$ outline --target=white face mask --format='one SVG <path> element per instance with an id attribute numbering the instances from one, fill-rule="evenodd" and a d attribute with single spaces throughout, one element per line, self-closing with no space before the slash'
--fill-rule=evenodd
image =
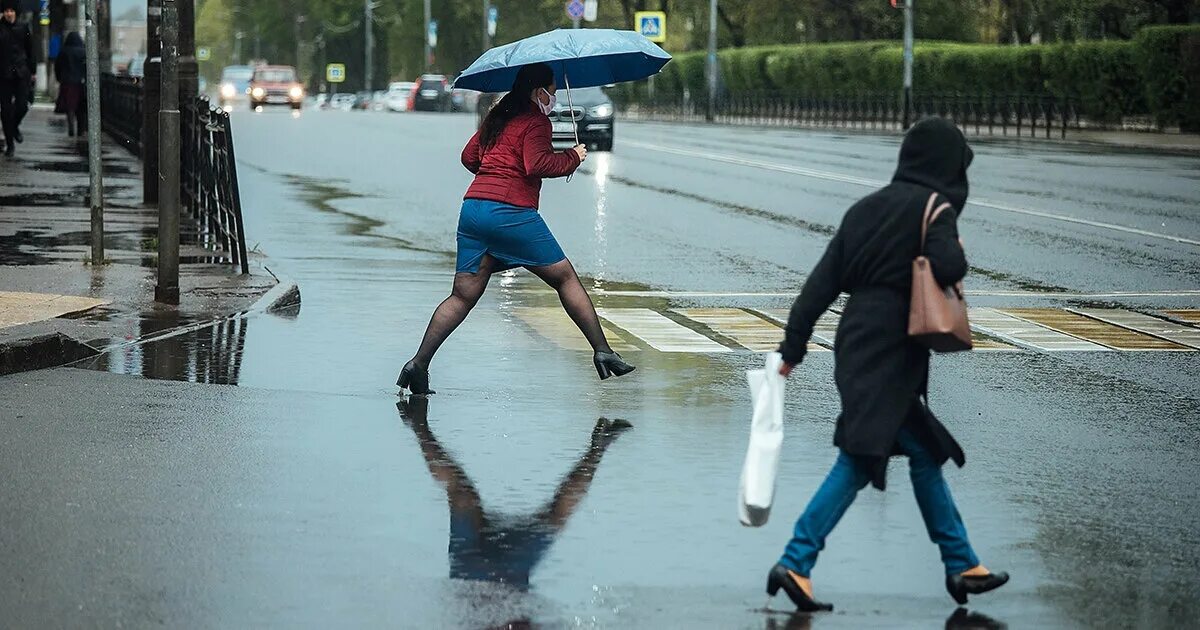
<path id="1" fill-rule="evenodd" d="M 554 108 L 557 102 L 556 98 L 556 94 L 550 93 L 545 87 L 540 89 L 548 96 L 549 100 L 548 104 L 543 104 L 540 98 L 535 99 L 540 111 L 545 115 L 549 115 Z"/>

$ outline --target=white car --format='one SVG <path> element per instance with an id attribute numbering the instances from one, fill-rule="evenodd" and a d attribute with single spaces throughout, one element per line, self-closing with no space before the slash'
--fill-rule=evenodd
<path id="1" fill-rule="evenodd" d="M 384 104 L 386 109 L 393 112 L 403 112 L 408 111 L 415 83 L 411 82 L 397 82 L 389 85 L 389 88 L 384 97 Z"/>
<path id="2" fill-rule="evenodd" d="M 332 110 L 349 111 L 353 109 L 356 98 L 354 93 L 339 93 L 331 96 L 329 108 Z"/>

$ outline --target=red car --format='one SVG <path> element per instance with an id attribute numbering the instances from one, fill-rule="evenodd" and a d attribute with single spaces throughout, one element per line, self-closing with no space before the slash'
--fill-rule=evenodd
<path id="1" fill-rule="evenodd" d="M 249 100 L 250 107 L 253 111 L 264 105 L 290 105 L 292 109 L 299 110 L 302 105 L 304 94 L 303 86 L 298 82 L 295 69 L 289 66 L 264 66 L 257 66 L 250 81 Z"/>

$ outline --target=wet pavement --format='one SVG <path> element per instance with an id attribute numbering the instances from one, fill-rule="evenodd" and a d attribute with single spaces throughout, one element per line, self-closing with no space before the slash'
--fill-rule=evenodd
<path id="1" fill-rule="evenodd" d="M 835 457 L 830 444 L 837 407 L 830 352 L 813 352 L 789 383 L 785 449 L 773 518 L 760 530 L 738 525 L 734 500 L 750 410 L 742 371 L 759 364 L 760 329 L 728 328 L 732 309 L 769 324 L 771 310 L 786 308 L 847 204 L 889 174 L 896 138 L 656 125 L 622 125 L 614 155 L 592 154 L 585 174 L 543 187 L 543 213 L 604 310 L 610 335 L 639 371 L 601 383 L 552 294 L 523 272 L 497 276 L 476 311 L 442 349 L 432 367 L 434 397 L 398 401 L 394 374 L 414 350 L 431 310 L 449 289 L 457 202 L 470 177 L 456 161 L 470 117 L 309 112 L 299 116 L 235 113 L 246 230 L 277 272 L 300 282 L 304 304 L 284 315 L 254 314 L 114 351 L 86 366 L 0 378 L 7 438 L 0 442 L 0 530 L 11 533 L 0 547 L 0 605 L 17 627 L 87 619 L 99 625 L 716 628 L 1017 627 L 1182 627 L 1200 619 L 1200 463 L 1200 390 L 1197 351 L 1057 351 L 1024 346 L 935 359 L 930 401 L 967 449 L 968 466 L 946 471 L 977 551 L 987 565 L 1012 572 L 1013 582 L 960 613 L 945 593 L 936 548 L 928 542 L 900 460 L 893 462 L 889 492 L 864 491 L 832 537 L 814 573 L 818 595 L 838 606 L 832 615 L 790 617 L 782 597 L 765 609 L 764 578 L 790 534 L 791 524 Z M 976 272 L 969 280 L 973 305 L 1037 318 L 1021 308 L 1145 310 L 1183 323 L 1200 304 L 1196 158 L 994 143 L 977 145 L 972 193 L 989 205 L 969 207 L 962 226 Z M 645 326 L 670 329 L 673 346 Z"/>

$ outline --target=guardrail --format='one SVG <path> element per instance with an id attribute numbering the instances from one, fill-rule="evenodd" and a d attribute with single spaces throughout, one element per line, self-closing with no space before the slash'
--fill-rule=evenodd
<path id="1" fill-rule="evenodd" d="M 101 79 L 101 117 L 103 130 L 137 156 L 141 154 L 142 108 L 142 86 L 139 78 L 102 74 Z"/>
<path id="2" fill-rule="evenodd" d="M 240 265 L 242 274 L 249 273 L 248 261 L 231 127 L 229 114 L 222 109 L 212 106 L 207 97 L 199 97 L 181 107 L 181 175 L 180 188 L 183 209 L 190 214 L 199 226 L 198 237 L 201 245 L 223 250 L 230 262 Z"/>
<path id="3" fill-rule="evenodd" d="M 779 92 L 733 92 L 718 96 L 710 105 L 706 96 L 695 98 L 686 93 L 628 97 L 617 105 L 624 117 L 632 119 L 690 122 L 712 121 L 720 124 L 858 129 L 867 130 L 899 130 L 903 128 L 903 104 L 895 93 L 867 93 L 820 95 Z M 1044 95 L 1011 94 L 1006 95 L 917 94 L 913 99 L 911 120 L 916 121 L 925 116 L 937 115 L 954 120 L 964 131 L 992 135 L 1065 137 L 1068 129 L 1081 127 L 1073 100 Z"/>

